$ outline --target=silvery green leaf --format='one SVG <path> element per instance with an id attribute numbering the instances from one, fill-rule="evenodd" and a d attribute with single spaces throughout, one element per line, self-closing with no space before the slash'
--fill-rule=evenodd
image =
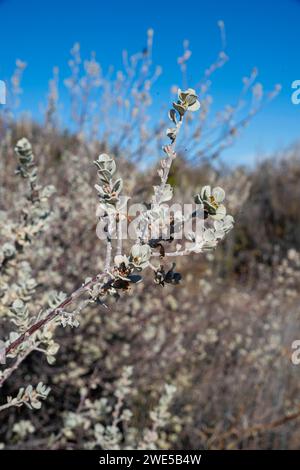
<path id="1" fill-rule="evenodd" d="M 199 100 L 197 99 L 193 104 L 189 105 L 188 110 L 194 112 L 200 109 L 200 105 L 201 107 Z"/>
<path id="2" fill-rule="evenodd" d="M 218 203 L 222 202 L 225 198 L 225 193 L 224 189 L 220 187 L 213 188 L 212 195 L 217 203 Z"/>
<path id="3" fill-rule="evenodd" d="M 51 355 L 47 355 L 46 358 L 49 365 L 53 365 L 56 361 L 56 360 L 55 356 Z"/>
<path id="4" fill-rule="evenodd" d="M 105 154 L 101 154 L 95 162 L 94 162 L 100 171 L 102 171 L 104 170 L 110 173 L 111 176 L 115 173 L 116 169 L 116 164 L 115 162 L 109 155 Z"/>
<path id="5" fill-rule="evenodd" d="M 30 396 L 33 390 L 33 389 L 32 385 L 28 385 L 26 388 L 25 393 L 29 395 Z"/>
<path id="6" fill-rule="evenodd" d="M 48 303 L 49 307 L 53 309 L 57 307 L 60 303 L 64 301 L 66 297 L 66 294 L 62 292 L 58 292 L 54 290 L 52 292 L 51 290 L 48 296 Z"/>
<path id="7" fill-rule="evenodd" d="M 19 400 L 20 400 L 23 394 L 25 389 L 23 388 L 25 387 L 21 387 L 18 392 L 16 399 Z"/>
<path id="8" fill-rule="evenodd" d="M 225 218 L 224 221 L 225 224 L 233 224 L 234 222 L 234 217 L 228 214 Z"/>
<path id="9" fill-rule="evenodd" d="M 40 197 L 43 198 L 47 199 L 51 196 L 56 192 L 56 188 L 52 185 L 47 185 L 42 189 L 40 193 Z"/>
<path id="10" fill-rule="evenodd" d="M 122 263 L 127 267 L 129 264 L 129 260 L 127 256 L 125 255 L 116 255 L 114 259 L 114 263 L 116 266 L 120 266 Z"/>
<path id="11" fill-rule="evenodd" d="M 176 128 L 168 128 L 166 131 L 167 136 L 171 139 L 171 140 L 173 143 L 176 138 L 177 130 Z"/>
<path id="12" fill-rule="evenodd" d="M 32 401 L 31 404 L 32 408 L 36 409 L 40 409 L 42 405 L 41 402 L 37 401 Z"/>
<path id="13" fill-rule="evenodd" d="M 216 214 L 216 210 L 217 210 L 214 204 L 211 203 L 207 200 L 203 200 L 204 209 L 211 215 L 215 215 Z"/>
<path id="14" fill-rule="evenodd" d="M 141 249 L 142 245 L 140 245 L 136 244 L 132 246 L 131 252 L 131 256 L 134 258 L 135 258 L 139 257 L 141 253 Z"/>
<path id="15" fill-rule="evenodd" d="M 8 242 L 3 244 L 2 251 L 4 255 L 5 258 L 9 258 L 13 257 L 16 252 L 16 249 L 14 245 Z"/>
<path id="16" fill-rule="evenodd" d="M 189 232 L 186 237 L 187 239 L 188 240 L 192 242 L 195 242 L 195 233 L 193 232 Z"/>
<path id="17" fill-rule="evenodd" d="M 175 125 L 177 124 L 177 120 L 176 111 L 174 109 L 170 109 L 168 114 L 169 118 Z"/>
<path id="18" fill-rule="evenodd" d="M 133 265 L 137 268 L 143 269 L 144 268 L 148 265 L 148 262 L 151 255 L 151 249 L 149 245 L 142 245 L 134 244 L 131 250 L 131 256 L 130 260 Z"/>
<path id="19" fill-rule="evenodd" d="M 203 237 L 206 242 L 211 242 L 215 240 L 215 232 L 211 229 L 206 229 L 204 232 Z"/>
<path id="20" fill-rule="evenodd" d="M 9 337 L 9 342 L 11 343 L 18 339 L 20 335 L 19 333 L 15 332 L 10 332 Z"/>
<path id="21" fill-rule="evenodd" d="M 183 92 L 180 88 L 178 91 L 178 96 L 179 104 L 186 110 L 193 111 L 197 111 L 200 107 L 200 103 L 198 99 L 198 97 L 194 89 L 189 88 Z"/>
<path id="22" fill-rule="evenodd" d="M 173 105 L 174 109 L 178 112 L 180 116 L 183 116 L 185 114 L 186 110 L 186 108 L 179 103 L 174 102 Z"/>
<path id="23" fill-rule="evenodd" d="M 234 221 L 233 217 L 230 215 L 226 215 L 224 219 L 225 220 L 215 220 L 214 222 L 214 226 L 217 232 L 218 231 L 222 231 L 224 235 L 225 234 L 230 231 L 233 227 Z"/>
<path id="24" fill-rule="evenodd" d="M 215 220 L 214 223 L 214 227 L 216 231 L 224 229 L 223 228 L 223 221 Z"/>
<path id="25" fill-rule="evenodd" d="M 188 94 L 190 95 L 186 96 L 185 102 L 188 104 L 189 108 L 195 104 L 197 100 L 197 95 L 195 94 Z"/>
<path id="26" fill-rule="evenodd" d="M 143 259 L 149 259 L 151 255 L 151 250 L 150 246 L 145 244 L 141 246 L 141 255 Z"/>
<path id="27" fill-rule="evenodd" d="M 20 314 L 24 312 L 26 308 L 26 306 L 24 302 L 20 299 L 16 299 L 13 303 L 12 308 L 17 314 Z"/>
<path id="28" fill-rule="evenodd" d="M 106 202 L 110 205 L 115 205 L 118 201 L 119 200 L 117 194 L 112 193 L 110 194 L 105 195 L 104 200 Z"/>
<path id="29" fill-rule="evenodd" d="M 121 178 L 117 180 L 116 181 L 113 186 L 112 191 L 112 192 L 117 194 L 117 195 L 121 192 L 123 185 L 123 181 Z"/>
<path id="30" fill-rule="evenodd" d="M 224 238 L 225 234 L 226 233 L 222 230 L 216 230 L 215 235 L 216 238 L 220 239 Z"/>
<path id="31" fill-rule="evenodd" d="M 197 204 L 202 204 L 203 202 L 200 195 L 198 194 L 197 193 L 194 197 L 194 202 Z"/>
<path id="32" fill-rule="evenodd" d="M 47 386 L 42 383 L 44 382 L 39 382 L 36 388 L 36 391 L 42 395 L 48 395 L 51 389 L 49 388 L 51 387 L 45 387 Z"/>
<path id="33" fill-rule="evenodd" d="M 32 162 L 34 157 L 33 155 L 32 148 L 30 142 L 25 138 L 21 138 L 17 143 L 15 147 L 15 151 L 17 154 L 19 158 L 20 163 L 24 165 L 27 165 Z"/>
<path id="34" fill-rule="evenodd" d="M 105 197 L 107 193 L 104 190 L 102 186 L 96 184 L 95 187 L 95 188 L 97 191 L 100 197 Z"/>
<path id="35" fill-rule="evenodd" d="M 108 169 L 112 175 L 115 173 L 116 169 L 116 164 L 114 160 L 112 160 L 112 162 L 108 165 Z"/>
<path id="36" fill-rule="evenodd" d="M 102 169 L 104 170 L 98 170 L 98 174 L 100 181 L 102 181 L 104 183 L 109 183 L 112 177 L 112 175 L 108 170 Z"/>
<path id="37" fill-rule="evenodd" d="M 97 161 L 95 163 L 98 165 L 103 165 L 113 160 L 112 157 L 111 157 L 107 154 L 104 153 L 99 155 Z"/>
<path id="38" fill-rule="evenodd" d="M 59 344 L 55 343 L 52 343 L 47 349 L 47 354 L 51 355 L 55 355 L 58 351 L 60 347 Z"/>
<path id="39" fill-rule="evenodd" d="M 230 215 L 226 215 L 224 218 L 223 223 L 224 229 L 225 231 L 229 230 L 228 231 L 232 228 L 233 228 L 234 222 L 235 222 L 233 217 Z"/>
<path id="40" fill-rule="evenodd" d="M 192 89 L 188 89 L 184 91 L 179 88 L 178 91 L 178 99 L 181 101 L 185 101 L 186 98 L 189 94 L 189 90 L 190 90 Z"/>
<path id="41" fill-rule="evenodd" d="M 36 286 L 37 288 L 37 283 L 35 279 L 31 278 L 26 281 L 26 286 L 27 290 L 31 290 L 35 289 Z"/>
<path id="42" fill-rule="evenodd" d="M 211 187 L 208 185 L 204 186 L 201 190 L 200 195 L 202 200 L 204 200 L 208 199 L 211 195 Z"/>
<path id="43" fill-rule="evenodd" d="M 224 218 L 226 215 L 226 207 L 224 205 L 220 205 L 216 210 L 215 214 L 211 214 L 211 217 L 216 220 L 220 220 Z"/>

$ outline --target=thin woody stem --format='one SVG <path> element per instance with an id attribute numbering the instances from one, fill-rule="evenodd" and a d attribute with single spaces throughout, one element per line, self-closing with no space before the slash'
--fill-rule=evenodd
<path id="1" fill-rule="evenodd" d="M 176 130 L 176 135 L 173 142 L 169 145 L 164 146 L 163 149 L 167 155 L 167 158 L 162 160 L 162 164 L 164 161 L 164 165 L 162 165 L 162 169 L 163 173 L 161 177 L 161 183 L 159 187 L 155 202 L 159 205 L 160 204 L 164 189 L 166 186 L 173 161 L 176 157 L 176 153 L 175 151 L 177 136 L 181 128 L 183 121 L 183 116 L 181 116 L 179 120 L 176 125 L 177 132 Z M 137 242 L 138 244 L 141 240 L 145 240 L 145 236 L 148 229 L 148 225 L 145 225 L 141 238 L 138 238 Z M 142 220 L 142 213 L 138 219 L 138 220 Z"/>
<path id="2" fill-rule="evenodd" d="M 34 346 L 31 346 L 28 350 L 18 357 L 14 364 L 10 368 L 5 370 L 3 373 L 3 375 L 0 380 L 0 389 L 6 381 L 20 365 L 32 351 L 36 349 Z M 1 411 L 1 407 L 0 409 Z"/>
<path id="3" fill-rule="evenodd" d="M 98 282 L 100 278 L 104 276 L 102 273 L 95 276 L 90 280 L 76 290 L 63 301 L 54 309 L 49 312 L 46 317 L 40 320 L 34 324 L 29 328 L 13 342 L 9 344 L 5 350 L 5 356 L 6 356 L 18 347 L 35 333 L 42 328 L 59 315 L 61 310 L 68 306 L 89 288 L 97 282 Z"/>
<path id="4" fill-rule="evenodd" d="M 13 406 L 19 406 L 14 403 L 9 402 L 11 403 L 7 403 L 1 406 L 0 407 L 0 412 Z"/>
<path id="5" fill-rule="evenodd" d="M 173 161 L 176 157 L 175 149 L 176 147 L 177 136 L 179 133 L 181 126 L 182 126 L 183 118 L 181 118 L 176 125 L 177 131 L 176 136 L 172 144 L 168 146 L 165 146 L 164 148 L 168 156 L 167 162 L 161 184 L 161 192 L 162 192 L 167 182 L 169 174 L 172 164 Z"/>

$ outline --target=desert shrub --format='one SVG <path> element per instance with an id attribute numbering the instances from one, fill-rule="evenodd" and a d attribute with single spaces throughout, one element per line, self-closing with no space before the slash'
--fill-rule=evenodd
<path id="1" fill-rule="evenodd" d="M 1 350 L 3 362 L 14 359 L 2 372 L 0 382 L 2 387 L 28 356 L 35 351 L 45 355 L 48 363 L 53 364 L 60 345 L 54 341 L 54 333 L 59 323 L 64 327 L 78 327 L 82 310 L 91 304 L 107 306 L 107 299 L 120 296 L 119 292 L 128 292 L 133 285 L 143 280 L 139 273 L 148 267 L 153 271 L 155 283 L 161 286 L 179 283 L 181 276 L 175 269 L 175 264 L 167 266 L 168 257 L 178 257 L 213 249 L 233 226 L 233 218 L 227 214 L 223 202 L 225 195 L 223 188 L 206 186 L 194 198 L 196 205 L 189 215 L 172 213 L 166 203 L 173 197 L 173 187 L 167 182 L 172 162 L 176 158 L 175 144 L 186 113 L 200 109 L 200 103 L 194 90 L 178 91 L 178 98 L 169 112 L 169 117 L 174 127 L 166 131 L 171 143 L 163 147 L 166 157 L 162 159 L 159 171 L 160 184 L 155 186 L 150 207 L 140 206 L 138 215 L 134 221 L 133 234 L 135 241 L 128 255 L 124 254 L 122 222 L 127 218 L 120 195 L 123 188 L 123 178 L 115 178 L 116 161 L 104 152 L 95 161 L 99 181 L 95 186 L 99 199 L 98 216 L 100 220 L 97 227 L 99 239 L 102 234 L 107 246 L 103 271 L 88 279 L 69 296 L 61 292 L 52 292 L 47 295 L 48 309 L 41 309 L 36 315 L 30 312 L 39 282 L 34 278 L 29 262 L 22 259 L 27 247 L 32 248 L 34 239 L 47 230 L 57 215 L 50 207 L 49 200 L 55 190 L 53 186 L 39 185 L 36 161 L 30 142 L 25 138 L 18 140 L 15 149 L 18 163 L 16 172 L 28 185 L 15 211 L 18 220 L 9 222 L 7 212 L 1 215 L 8 218 L 1 234 L 6 240 L 1 249 L 1 291 L 2 297 L 1 312 L 15 327 Z M 83 394 L 76 413 L 67 414 L 65 437 L 73 437 L 72 427 L 94 425 L 91 435 L 87 435 L 86 447 L 100 446 L 118 448 L 126 443 L 127 436 L 121 433 L 118 425 L 129 419 L 132 413 L 123 409 L 123 402 L 128 390 L 131 369 L 127 368 L 121 386 L 115 393 L 117 401 L 113 409 L 108 403 L 108 411 L 113 410 L 111 424 L 100 423 L 98 414 L 92 419 L 96 407 L 107 401 L 90 404 L 91 421 L 85 422 L 86 417 L 81 419 L 81 409 L 87 407 L 88 398 Z M 12 407 L 21 407 L 25 405 L 31 410 L 41 408 L 41 400 L 47 399 L 50 389 L 39 382 L 35 389 L 32 385 L 22 386 L 14 397 L 8 396 L 6 403 L 1 406 L 0 410 L 5 411 Z M 137 446 L 155 446 L 158 438 L 157 430 L 164 425 L 168 414 L 169 397 L 174 393 L 174 387 L 166 385 L 166 398 L 161 398 L 158 407 L 151 414 L 153 425 L 140 436 L 135 436 Z M 185 246 L 176 244 L 174 248 L 166 249 L 165 245 L 172 246 L 176 240 L 176 236 L 188 218 L 197 220 L 204 216 L 205 223 L 201 225 L 201 230 L 188 232 Z M 158 263 L 150 260 L 156 256 Z M 137 431 L 133 428 L 129 435 Z M 215 219 L 209 225 L 209 219 Z"/>
<path id="2" fill-rule="evenodd" d="M 124 59 L 125 71 L 108 80 L 94 57 L 83 63 L 78 45 L 72 49 L 71 76 L 67 83 L 72 101 L 73 127 L 66 131 L 59 126 L 59 75 L 57 69 L 51 82 L 44 125 L 40 125 L 27 118 L 14 118 L 14 97 L 1 119 L 0 168 L 1 251 L 0 294 L 1 335 L 5 341 L 7 361 L 1 368 L 1 408 L 0 442 L 4 448 L 167 448 L 296 448 L 298 439 L 297 420 L 299 413 L 297 370 L 291 365 L 289 349 L 299 326 L 299 262 L 297 202 L 299 175 L 297 150 L 281 159 L 267 161 L 255 169 L 224 169 L 219 157 L 264 102 L 261 86 L 256 84 L 256 70 L 244 82 L 243 100 L 249 91 L 255 106 L 241 113 L 241 102 L 210 118 L 210 90 L 212 74 L 225 64 L 227 58 L 223 46 L 216 62 L 208 68 L 197 88 L 201 109 L 191 113 L 187 108 L 197 104 L 197 97 L 192 90 L 178 99 L 170 114 L 169 141 L 157 175 L 157 154 L 165 135 L 165 117 L 151 123 L 150 114 L 152 77 L 156 80 L 161 70 L 153 70 L 151 51 L 153 32 L 149 31 L 147 51 Z M 205 213 L 209 236 L 199 244 L 192 236 L 185 248 L 168 234 L 167 240 L 147 237 L 152 209 L 145 205 L 145 218 L 134 241 L 124 240 L 122 244 L 110 236 L 109 225 L 116 217 L 116 205 L 121 194 L 132 196 L 132 202 L 147 202 L 154 197 L 154 202 L 162 208 L 170 197 L 180 203 L 195 200 Z M 232 219 L 227 219 L 227 227 L 213 220 L 217 208 L 206 182 L 213 186 L 226 188 L 226 204 L 237 222 L 215 251 L 195 253 L 216 244 L 215 230 L 231 228 Z M 17 100 L 20 94 L 20 78 L 25 66 L 19 62 L 13 80 Z M 184 76 L 190 55 L 189 46 L 186 42 L 179 62 Z M 99 216 L 105 239 L 98 240 L 96 232 Z M 99 117 L 107 124 L 98 130 Z M 173 153 L 175 142 L 178 147 L 176 160 Z M 223 197 L 222 189 L 212 193 Z M 113 89 L 123 91 L 113 96 Z"/>

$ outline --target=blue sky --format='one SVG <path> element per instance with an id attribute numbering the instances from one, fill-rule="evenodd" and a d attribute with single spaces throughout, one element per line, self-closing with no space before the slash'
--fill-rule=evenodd
<path id="1" fill-rule="evenodd" d="M 180 82 L 180 74 L 176 61 L 182 50 L 182 41 L 189 38 L 192 55 L 189 65 L 188 85 L 192 87 L 200 78 L 204 69 L 215 58 L 220 46 L 220 40 L 216 24 L 219 19 L 224 20 L 226 26 L 229 62 L 216 76 L 212 91 L 216 103 L 234 102 L 241 88 L 241 79 L 257 65 L 261 81 L 267 90 L 279 82 L 283 88 L 280 96 L 261 113 L 244 132 L 235 147 L 227 153 L 231 162 L 253 162 L 257 155 L 287 145 L 299 137 L 300 106 L 291 104 L 291 82 L 300 78 L 300 2 L 296 0 L 224 1 L 217 0 L 201 1 L 154 0 L 150 1 L 90 0 L 81 1 L 53 0 L 1 0 L 0 5 L 0 79 L 7 79 L 11 74 L 16 58 L 26 61 L 28 65 L 23 82 L 22 108 L 31 110 L 32 115 L 37 117 L 46 93 L 53 66 L 57 64 L 63 77 L 68 76 L 67 62 L 71 46 L 76 42 L 80 42 L 84 55 L 94 50 L 104 69 L 112 63 L 117 69 L 121 67 L 121 51 L 126 48 L 132 53 L 145 46 L 145 32 L 150 27 L 154 29 L 154 61 L 162 66 L 163 74 L 155 86 L 154 98 L 159 105 L 169 99 L 170 85 Z"/>

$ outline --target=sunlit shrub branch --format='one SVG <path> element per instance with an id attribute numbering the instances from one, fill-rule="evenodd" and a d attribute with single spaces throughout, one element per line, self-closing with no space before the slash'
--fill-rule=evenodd
<path id="1" fill-rule="evenodd" d="M 165 261 L 171 256 L 178 256 L 201 252 L 214 248 L 217 244 L 233 226 L 233 218 L 227 214 L 223 202 L 226 193 L 219 187 L 212 189 L 206 185 L 194 199 L 196 208 L 191 217 L 204 216 L 206 224 L 200 234 L 189 233 L 188 247 L 182 249 L 177 245 L 174 251 L 165 250 L 165 246 L 173 243 L 172 237 L 184 222 L 182 216 L 171 220 L 171 237 L 155 239 L 150 237 L 151 224 L 157 224 L 162 231 L 169 221 L 168 206 L 165 204 L 173 198 L 173 188 L 168 182 L 169 171 L 176 156 L 176 141 L 185 117 L 187 113 L 199 111 L 200 103 L 194 89 L 183 90 L 178 89 L 178 99 L 168 113 L 172 126 L 165 131 L 171 143 L 163 147 L 165 156 L 161 161 L 158 173 L 161 183 L 154 187 L 154 193 L 149 208 L 139 215 L 136 222 L 136 240 L 128 254 L 124 254 L 122 246 L 122 232 L 118 230 L 116 247 L 112 242 L 112 225 L 113 218 L 119 227 L 122 222 L 118 204 L 123 185 L 123 178 L 115 178 L 116 166 L 115 160 L 106 154 L 101 154 L 95 162 L 98 172 L 98 183 L 95 187 L 99 197 L 100 217 L 106 230 L 106 258 L 103 272 L 85 281 L 83 285 L 69 296 L 62 294 L 50 296 L 48 309 L 40 312 L 35 318 L 29 313 L 31 295 L 37 287 L 33 279 L 26 284 L 28 295 L 23 291 L 21 296 L 14 301 L 11 307 L 11 320 L 17 327 L 17 331 L 12 333 L 6 343 L 4 358 L 15 358 L 15 363 L 1 373 L 0 386 L 4 383 L 28 355 L 35 350 L 44 353 L 51 364 L 60 346 L 53 341 L 53 334 L 58 322 L 64 326 L 79 326 L 81 310 L 89 304 L 97 302 L 103 306 L 107 304 L 108 296 L 118 297 L 121 291 L 127 292 L 133 284 L 142 281 L 141 272 L 147 268 L 154 270 L 154 281 L 162 287 L 166 283 L 177 284 L 182 276 L 175 271 L 175 264 L 169 265 Z M 17 172 L 24 179 L 29 181 L 29 192 L 26 198 L 37 212 L 34 221 L 38 227 L 37 233 L 45 228 L 44 225 L 49 213 L 41 212 L 41 202 L 52 194 L 53 188 L 40 188 L 37 183 L 37 171 L 31 146 L 27 139 L 23 138 L 16 145 L 16 153 L 19 163 Z M 3 247 L 3 270 L 8 259 L 12 264 L 18 250 L 18 243 L 16 239 L 12 245 Z M 24 243 L 31 243 L 33 238 L 26 233 Z M 17 402 L 19 406 L 24 402 L 9 400 L 11 405 Z M 70 307 L 77 302 L 77 307 L 70 311 Z M 160 262 L 155 265 L 157 257 Z M 27 214 L 26 221 L 30 219 Z"/>

